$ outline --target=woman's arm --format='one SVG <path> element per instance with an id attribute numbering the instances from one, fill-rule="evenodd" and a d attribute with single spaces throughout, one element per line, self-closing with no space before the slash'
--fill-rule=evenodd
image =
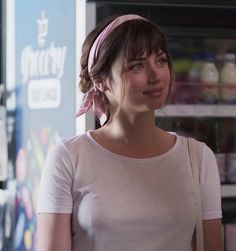
<path id="1" fill-rule="evenodd" d="M 38 216 L 38 251 L 71 251 L 71 214 L 53 213 L 39 213 Z"/>
<path id="2" fill-rule="evenodd" d="M 222 251 L 222 226 L 221 219 L 214 219 L 210 220 L 204 220 L 203 223 L 204 241 L 204 251 Z"/>

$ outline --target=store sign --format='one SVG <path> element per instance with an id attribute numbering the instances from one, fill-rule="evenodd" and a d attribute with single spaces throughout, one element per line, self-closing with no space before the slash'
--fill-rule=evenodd
<path id="1" fill-rule="evenodd" d="M 16 158 L 14 165 L 17 183 L 16 184 L 16 208 L 14 208 L 15 217 L 14 226 L 14 240 L 12 243 L 14 251 L 34 251 L 38 250 L 37 243 L 37 219 L 36 215 L 37 199 L 40 178 L 48 151 L 59 141 L 63 138 L 68 138 L 74 136 L 75 132 L 75 123 L 76 111 L 75 104 L 76 72 L 75 65 L 76 61 L 75 44 L 76 39 L 75 28 L 76 21 L 75 12 L 75 0 L 70 0 L 66 1 L 62 0 L 21 0 L 19 1 L 13 0 L 6 1 L 13 4 L 7 9 L 12 11 L 12 26 L 7 31 L 12 33 L 12 43 L 8 43 L 8 46 L 12 44 L 10 52 L 14 53 L 10 64 L 8 64 L 8 72 L 14 75 L 14 84 L 12 84 L 12 89 L 15 93 L 15 110 L 14 114 L 15 124 L 14 139 L 16 151 Z"/>
<path id="2" fill-rule="evenodd" d="M 21 64 L 22 84 L 28 84 L 28 105 L 30 109 L 35 109 L 58 108 L 61 102 L 61 81 L 60 81 L 64 74 L 65 63 L 67 51 L 67 46 L 57 46 L 55 41 L 50 41 L 48 47 L 46 47 L 46 41 L 48 34 L 49 30 L 49 19 L 48 19 L 45 11 L 41 11 L 40 18 L 36 20 L 38 27 L 38 35 L 37 39 L 38 43 L 38 48 L 34 48 L 33 45 L 26 45 L 23 49 L 21 55 L 21 59 L 20 66 Z M 39 80 L 34 80 L 38 78 Z"/>

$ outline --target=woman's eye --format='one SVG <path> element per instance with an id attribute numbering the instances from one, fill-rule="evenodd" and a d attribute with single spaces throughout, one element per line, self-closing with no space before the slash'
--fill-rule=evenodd
<path id="1" fill-rule="evenodd" d="M 144 67 L 142 63 L 137 63 L 135 64 L 134 64 L 130 66 L 130 70 L 132 70 L 136 71 L 140 70 Z"/>
<path id="2" fill-rule="evenodd" d="M 157 60 L 157 64 L 161 66 L 163 66 L 168 62 L 167 58 L 163 57 L 164 58 L 160 58 Z"/>

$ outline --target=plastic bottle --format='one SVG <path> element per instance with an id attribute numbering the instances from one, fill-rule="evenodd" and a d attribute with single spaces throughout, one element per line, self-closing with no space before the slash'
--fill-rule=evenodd
<path id="1" fill-rule="evenodd" d="M 203 58 L 201 53 L 195 53 L 193 56 L 192 60 L 192 64 L 191 67 L 188 72 L 188 81 L 194 83 L 194 82 L 198 82 L 200 81 L 200 77 L 201 71 L 203 64 L 204 63 Z"/>
<path id="2" fill-rule="evenodd" d="M 198 102 L 199 96 L 199 89 L 200 75 L 203 63 L 203 60 L 202 53 L 194 53 L 192 57 L 192 63 L 190 68 L 188 72 L 187 79 L 188 79 L 186 91 L 186 100 L 189 101 L 185 103 L 194 103 Z"/>
<path id="3" fill-rule="evenodd" d="M 225 54 L 223 53 L 218 53 L 217 55 L 216 53 L 215 59 L 215 63 L 217 68 L 219 72 L 220 73 L 224 64 L 224 60 Z"/>
<path id="4" fill-rule="evenodd" d="M 236 71 L 235 58 L 235 54 L 231 53 L 228 53 L 224 55 L 224 63 L 222 69 L 220 73 L 221 89 L 221 99 L 223 103 L 235 103 L 236 101 Z"/>
<path id="5" fill-rule="evenodd" d="M 202 69 L 200 75 L 201 84 L 200 101 L 207 103 L 213 104 L 218 102 L 219 98 L 219 73 L 216 66 L 214 62 L 214 55 L 211 53 L 206 53 L 205 57 L 205 61 L 202 67 Z"/>

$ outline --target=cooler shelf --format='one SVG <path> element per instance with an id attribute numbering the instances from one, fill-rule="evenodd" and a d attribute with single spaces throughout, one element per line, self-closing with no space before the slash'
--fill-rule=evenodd
<path id="1" fill-rule="evenodd" d="M 156 116 L 160 116 L 165 117 L 163 116 L 180 117 L 236 117 L 236 105 L 209 105 L 201 104 L 193 105 L 177 104 L 173 104 L 165 106 L 162 110 L 156 112 Z"/>

